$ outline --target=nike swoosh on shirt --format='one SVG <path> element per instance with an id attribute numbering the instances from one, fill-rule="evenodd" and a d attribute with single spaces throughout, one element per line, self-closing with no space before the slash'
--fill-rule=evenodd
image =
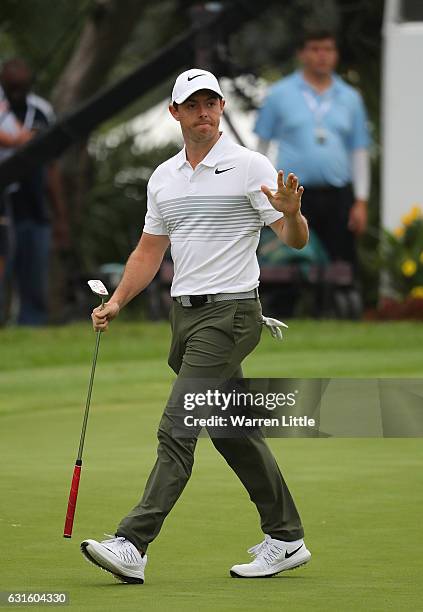
<path id="1" fill-rule="evenodd" d="M 236 167 L 232 167 L 230 168 L 219 170 L 217 167 L 215 170 L 215 174 L 220 174 L 226 172 L 235 168 Z"/>
<path id="2" fill-rule="evenodd" d="M 201 76 L 205 76 L 205 74 L 198 74 L 200 75 L 195 75 L 191 77 L 188 76 L 187 79 L 188 81 L 192 81 L 192 80 Z"/>
<path id="3" fill-rule="evenodd" d="M 285 558 L 287 559 L 291 557 L 297 552 L 302 548 L 303 544 L 301 544 L 300 547 L 299 547 L 293 551 L 289 553 L 288 552 L 286 549 L 285 553 Z"/>

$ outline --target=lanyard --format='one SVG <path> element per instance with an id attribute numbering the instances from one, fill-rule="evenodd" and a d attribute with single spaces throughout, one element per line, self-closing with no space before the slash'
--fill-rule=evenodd
<path id="1" fill-rule="evenodd" d="M 303 93 L 304 97 L 309 108 L 314 117 L 316 124 L 320 125 L 324 116 L 328 113 L 332 105 L 332 95 L 330 98 L 327 96 L 319 103 L 317 99 L 312 95 L 310 91 L 304 89 Z"/>
<path id="2" fill-rule="evenodd" d="M 26 103 L 27 107 L 24 120 L 22 124 L 27 130 L 31 130 L 33 127 L 35 116 L 35 107 L 27 102 Z M 9 104 L 5 97 L 1 100 L 0 111 L 0 124 L 4 121 L 9 114 L 14 118 L 17 125 L 19 125 L 17 119 L 15 115 L 11 109 Z"/>
<path id="3" fill-rule="evenodd" d="M 35 107 L 27 103 L 27 109 L 23 125 L 25 128 L 29 130 L 33 128 L 33 126 L 35 115 Z"/>
<path id="4" fill-rule="evenodd" d="M 323 117 L 327 114 L 331 107 L 332 103 L 333 95 L 328 96 L 327 94 L 320 102 L 308 90 L 304 89 L 303 92 L 306 102 L 313 116 L 315 125 L 314 132 L 315 138 L 318 144 L 323 145 L 326 141 L 328 136 L 327 131 L 323 126 Z"/>

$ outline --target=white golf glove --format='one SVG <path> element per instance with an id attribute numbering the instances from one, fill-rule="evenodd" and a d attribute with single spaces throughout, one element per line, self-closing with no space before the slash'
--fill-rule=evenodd
<path id="1" fill-rule="evenodd" d="M 274 339 L 283 340 L 282 329 L 280 328 L 289 328 L 286 324 L 274 318 L 266 317 L 262 315 L 262 323 L 267 327 L 271 334 Z"/>

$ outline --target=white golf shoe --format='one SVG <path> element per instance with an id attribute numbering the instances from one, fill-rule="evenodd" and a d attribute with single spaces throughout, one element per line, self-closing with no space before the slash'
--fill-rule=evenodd
<path id="1" fill-rule="evenodd" d="M 311 554 L 307 549 L 302 539 L 294 542 L 286 542 L 272 538 L 268 535 L 265 535 L 265 540 L 259 544 L 249 549 L 248 552 L 255 558 L 251 563 L 235 565 L 229 570 L 232 577 L 250 578 L 269 577 L 286 570 L 290 570 L 305 564 L 310 560 Z"/>
<path id="2" fill-rule="evenodd" d="M 100 542 L 90 539 L 84 540 L 81 544 L 81 550 L 86 559 L 103 569 L 111 573 L 122 582 L 136 584 L 144 584 L 144 570 L 147 563 L 147 554 L 142 555 L 138 550 L 130 541 L 123 537 L 114 537 Z"/>

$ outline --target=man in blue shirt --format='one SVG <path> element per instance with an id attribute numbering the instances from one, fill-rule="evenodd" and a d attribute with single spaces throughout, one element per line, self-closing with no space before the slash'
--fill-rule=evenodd
<path id="1" fill-rule="evenodd" d="M 338 58 L 337 44 L 334 35 L 327 31 L 306 33 L 298 53 L 301 69 L 280 80 L 271 88 L 257 119 L 255 131 L 259 138 L 258 149 L 265 154 L 272 139 L 279 144 L 277 167 L 300 176 L 305 188 L 302 207 L 303 213 L 325 247 L 331 259 L 347 261 L 354 267 L 356 263 L 355 238 L 366 230 L 370 176 L 368 146 L 369 140 L 365 107 L 359 93 L 334 73 Z"/>

